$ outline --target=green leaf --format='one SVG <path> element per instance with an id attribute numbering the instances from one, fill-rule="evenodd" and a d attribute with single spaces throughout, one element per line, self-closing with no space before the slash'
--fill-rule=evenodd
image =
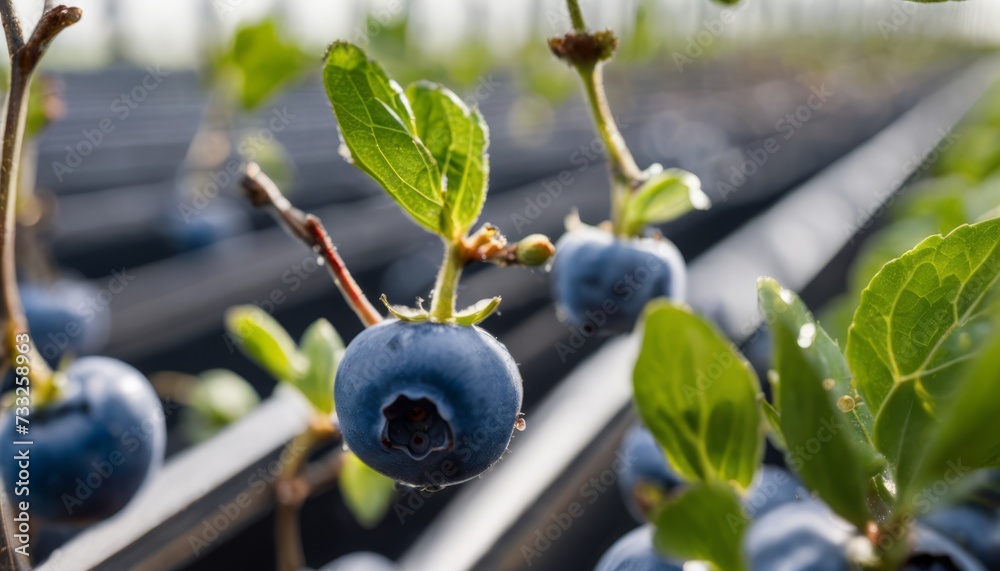
<path id="1" fill-rule="evenodd" d="M 745 489 L 750 484 L 761 459 L 763 445 L 762 428 L 757 403 L 759 384 L 753 370 L 736 348 L 711 325 L 688 311 L 663 300 L 655 300 L 647 306 L 644 321 L 645 326 L 642 348 L 635 366 L 633 380 L 636 405 L 644 422 L 664 449 L 672 466 L 685 478 L 691 480 L 734 482 Z"/>
<path id="2" fill-rule="evenodd" d="M 309 363 L 308 368 L 295 384 L 318 411 L 328 414 L 334 411 L 333 393 L 336 371 L 345 350 L 345 345 L 333 326 L 325 319 L 317 319 L 304 333 L 300 342 L 301 351 Z"/>
<path id="3" fill-rule="evenodd" d="M 382 294 L 379 298 L 391 315 L 403 321 L 414 322 L 425 322 L 430 319 L 430 315 L 428 311 L 422 307 L 415 308 L 399 305 L 391 305 L 388 300 L 386 295 Z"/>
<path id="4" fill-rule="evenodd" d="M 632 235 L 640 233 L 646 225 L 665 222 L 681 216 L 693 209 L 704 210 L 711 206 L 710 200 L 702 190 L 700 179 L 694 174 L 675 168 L 663 170 L 660 165 L 656 164 L 649 168 L 650 177 L 627 201 L 624 214 L 624 227 L 627 234 Z"/>
<path id="5" fill-rule="evenodd" d="M 656 548 L 667 555 L 686 560 L 712 561 L 719 569 L 727 571 L 741 571 L 747 568 L 741 556 L 741 541 L 748 521 L 739 498 L 731 487 L 719 482 L 693 483 L 688 489 L 661 507 L 652 518 L 656 528 L 654 543 Z"/>
<path id="6" fill-rule="evenodd" d="M 885 456 L 893 467 L 893 479 L 896 485 L 897 497 L 905 497 L 910 493 L 918 465 L 925 453 L 926 442 L 936 422 L 927 400 L 918 394 L 918 388 L 915 382 L 905 382 L 895 385 L 877 416 L 874 432 L 874 440 L 877 447 Z"/>
<path id="7" fill-rule="evenodd" d="M 993 327 L 985 317 L 995 301 L 994 286 L 1000 274 L 1000 218 L 966 226 L 961 226 L 946 236 L 933 235 L 899 258 L 885 265 L 864 291 L 848 336 L 847 357 L 857 385 L 869 406 L 878 412 L 873 436 L 877 447 L 893 463 L 897 488 L 901 493 L 909 486 L 927 438 L 926 429 L 930 427 L 940 405 L 948 400 L 955 388 L 964 363 L 975 355 L 977 346 Z"/>
<path id="8" fill-rule="evenodd" d="M 922 216 L 900 220 L 883 228 L 863 245 L 849 272 L 849 288 L 853 298 L 852 317 L 860 298 L 861 293 L 885 264 L 899 257 L 912 249 L 929 236 L 941 232 L 938 221 L 930 217 Z"/>
<path id="9" fill-rule="evenodd" d="M 936 173 L 942 175 L 956 174 L 964 177 L 969 180 L 981 180 L 1000 168 L 1000 131 L 991 125 L 975 125 L 964 128 L 960 137 L 944 149 L 934 168 Z"/>
<path id="10" fill-rule="evenodd" d="M 996 396 L 1000 390 L 1000 335 L 995 335 L 976 359 L 970 363 L 965 374 L 958 383 L 958 388 L 953 401 L 941 411 L 937 427 L 931 434 L 924 446 L 925 453 L 919 464 L 914 486 L 910 490 L 924 489 L 940 480 L 948 482 L 970 470 L 1000 466 L 1000 431 L 985 427 L 995 427 L 1000 416 L 1000 400 Z"/>
<path id="11" fill-rule="evenodd" d="M 249 382 L 234 372 L 223 369 L 214 369 L 203 372 L 198 376 L 199 380 L 192 390 L 189 400 L 190 405 L 215 422 L 221 425 L 227 425 L 243 417 L 255 408 L 260 402 L 260 398 Z"/>
<path id="12" fill-rule="evenodd" d="M 309 60 L 295 44 L 282 37 L 277 23 L 270 18 L 237 29 L 230 51 L 224 55 L 217 64 L 216 81 L 221 84 L 235 87 L 240 105 L 248 111 L 258 108 L 288 83 L 301 75 Z"/>
<path id="13" fill-rule="evenodd" d="M 232 371 L 221 369 L 213 369 L 201 373 L 194 385 L 188 398 L 189 409 L 184 410 L 181 422 L 184 432 L 192 442 L 201 442 L 213 436 L 219 431 L 247 415 L 259 405 L 260 398 L 255 389 L 244 379 Z"/>
<path id="14" fill-rule="evenodd" d="M 475 304 L 464 309 L 456 313 L 454 317 L 455 321 L 458 325 L 468 326 L 478 324 L 494 313 L 501 303 L 501 296 L 481 300 Z"/>
<path id="15" fill-rule="evenodd" d="M 444 212 L 443 229 L 454 235 L 465 236 L 480 214 L 487 194 L 489 167 L 487 149 L 489 142 L 489 132 L 486 123 L 478 109 L 471 109 L 451 91 L 438 84 L 422 81 L 407 86 L 406 95 L 410 102 L 416 122 L 416 133 L 433 156 L 445 176 Z"/>
<path id="16" fill-rule="evenodd" d="M 871 441 L 872 416 L 850 384 L 851 375 L 846 362 L 838 347 L 815 321 L 803 302 L 793 292 L 784 289 L 771 277 L 758 280 L 758 293 L 761 309 L 771 331 L 774 355 L 773 365 L 780 380 L 775 390 L 779 395 L 781 430 L 787 446 L 787 460 L 808 487 L 817 492 L 832 509 L 862 529 L 870 517 L 866 502 L 867 491 L 865 483 L 869 477 L 881 471 L 885 465 Z"/>
<path id="17" fill-rule="evenodd" d="M 770 429 L 768 435 L 773 445 L 781 451 L 787 451 L 788 447 L 782 430 L 780 414 L 774 406 L 760 395 L 759 400 L 761 404 L 763 415 Z"/>
<path id="18" fill-rule="evenodd" d="M 324 70 L 324 84 L 338 121 L 343 142 L 354 164 L 378 182 L 395 201 L 421 225 L 432 232 L 440 234 L 445 230 L 441 225 L 444 208 L 444 194 L 442 186 L 442 174 L 432 154 L 418 137 L 416 122 L 409 103 L 398 84 L 389 78 L 383 69 L 356 46 L 345 42 L 337 42 L 332 45 L 327 55 Z"/>
<path id="19" fill-rule="evenodd" d="M 285 329 L 265 311 L 254 305 L 244 305 L 231 308 L 225 313 L 225 322 L 227 330 L 243 352 L 278 380 L 285 381 L 293 381 L 305 372 L 308 365 L 307 360 L 299 352 L 294 342 Z"/>
<path id="20" fill-rule="evenodd" d="M 391 479 L 376 472 L 365 464 L 355 455 L 349 451 L 344 453 L 344 462 L 340 473 L 338 482 L 345 504 L 353 514 L 360 525 L 366 528 L 372 528 L 380 522 L 387 512 L 396 493 L 395 484 Z"/>

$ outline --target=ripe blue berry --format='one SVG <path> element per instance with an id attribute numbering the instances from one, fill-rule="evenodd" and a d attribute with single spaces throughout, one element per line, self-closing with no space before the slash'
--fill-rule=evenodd
<path id="1" fill-rule="evenodd" d="M 913 546 L 907 560 L 901 567 L 901 571 L 986 571 L 986 567 L 949 538 L 930 528 L 917 524 L 912 530 L 912 538 Z M 996 569 L 992 566 L 988 569 Z"/>
<path id="2" fill-rule="evenodd" d="M 849 561 L 845 546 L 852 535 L 851 526 L 836 516 L 824 505 L 815 501 L 805 501 L 782 505 L 754 522 L 744 538 L 744 550 L 751 571 L 852 571 L 857 567 Z"/>
<path id="3" fill-rule="evenodd" d="M 438 488 L 466 481 L 488 470 L 505 452 L 519 415 L 522 399 L 522 383 L 515 362 L 502 344 L 479 327 L 396 321 L 388 321 L 366 329 L 350 343 L 338 368 L 335 387 L 336 410 L 346 444 L 366 465 L 408 486 Z"/>
<path id="4" fill-rule="evenodd" d="M 29 499 L 33 515 L 50 522 L 67 523 L 85 523 L 110 517 L 123 508 L 162 461 L 166 436 L 164 417 L 159 401 L 146 378 L 131 366 L 117 360 L 103 357 L 85 357 L 74 362 L 66 371 L 66 384 L 60 397 L 31 412 L 28 438 L 34 445 L 18 446 L 11 443 L 26 438 L 17 434 L 13 411 L 8 411 L 2 420 L 2 475 L 9 486 L 19 479 L 19 451 L 28 449 Z"/>
<path id="5" fill-rule="evenodd" d="M 747 511 L 754 519 L 758 519 L 777 508 L 785 504 L 810 499 L 810 494 L 801 484 L 796 477 L 786 470 L 770 465 L 763 465 L 757 473 L 744 501 Z"/>
<path id="6" fill-rule="evenodd" d="M 379 554 L 371 552 L 355 552 L 343 556 L 323 566 L 319 571 L 393 571 L 397 568 L 392 561 Z"/>
<path id="7" fill-rule="evenodd" d="M 948 537 L 979 560 L 989 569 L 1000 569 L 1000 513 L 995 509 L 972 503 L 966 503 L 939 509 L 922 518 L 922 524 Z"/>
<path id="8" fill-rule="evenodd" d="M 110 313 L 100 299 L 96 290 L 83 281 L 61 280 L 48 286 L 25 284 L 20 287 L 22 301 L 28 321 L 33 343 L 47 362 L 54 365 L 67 353 L 79 356 L 99 351 L 105 344 L 110 332 Z"/>
<path id="9" fill-rule="evenodd" d="M 618 539 L 603 555 L 596 566 L 594 571 L 682 571 L 683 563 L 673 562 L 668 560 L 655 551 L 652 540 L 654 531 L 652 525 L 646 525 L 635 529 Z"/>
<path id="10" fill-rule="evenodd" d="M 627 464 L 625 470 L 618 479 L 617 483 L 624 502 L 633 516 L 638 522 L 646 521 L 646 515 L 652 506 L 644 503 L 650 489 L 664 496 L 685 482 L 669 466 L 664 452 L 649 431 L 640 425 L 634 425 L 624 436 L 619 449 L 620 455 Z"/>
<path id="11" fill-rule="evenodd" d="M 553 294 L 566 321 L 588 336 L 600 331 L 606 333 L 624 333 L 632 329 L 646 304 L 657 296 L 683 299 L 686 279 L 684 262 L 677 248 L 666 239 L 638 238 L 623 240 L 594 227 L 584 227 L 568 233 L 559 240 L 552 268 Z"/>

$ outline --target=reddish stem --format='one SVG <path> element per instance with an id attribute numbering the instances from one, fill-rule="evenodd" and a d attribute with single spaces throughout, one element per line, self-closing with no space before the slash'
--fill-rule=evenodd
<path id="1" fill-rule="evenodd" d="M 247 164 L 241 184 L 253 206 L 272 209 L 277 218 L 291 234 L 321 255 L 343 296 L 347 302 L 366 326 L 372 326 L 382 321 L 382 317 L 370 302 L 350 273 L 327 232 L 318 218 L 311 214 L 305 213 L 291 205 L 274 183 L 260 168 L 256 163 L 251 162 Z"/>

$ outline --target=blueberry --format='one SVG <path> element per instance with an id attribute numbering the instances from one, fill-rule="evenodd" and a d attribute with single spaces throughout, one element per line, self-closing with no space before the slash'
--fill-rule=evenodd
<path id="1" fill-rule="evenodd" d="M 682 571 L 683 564 L 668 560 L 655 551 L 653 544 L 653 537 L 654 529 L 650 524 L 635 529 L 620 538 L 603 554 L 594 571 Z"/>
<path id="2" fill-rule="evenodd" d="M 808 500 L 811 496 L 794 475 L 783 469 L 768 465 L 763 465 L 756 475 L 744 501 L 747 511 L 754 519 L 758 519 L 777 508 L 783 505 L 794 502 Z"/>
<path id="3" fill-rule="evenodd" d="M 193 207 L 180 212 L 174 204 L 164 223 L 163 233 L 165 238 L 172 248 L 179 252 L 184 252 L 203 248 L 230 237 L 243 233 L 251 228 L 251 222 L 246 212 L 224 199 L 217 198 L 201 208 Z M 193 203 L 197 201 L 190 198 L 183 198 Z"/>
<path id="4" fill-rule="evenodd" d="M 816 501 L 803 501 L 779 506 L 753 523 L 744 538 L 744 549 L 751 571 L 847 571 L 856 569 L 847 556 L 846 545 L 853 535 L 850 524 L 841 520 L 824 505 Z"/>
<path id="5" fill-rule="evenodd" d="M 98 351 L 106 344 L 110 331 L 110 313 L 98 298 L 98 291 L 85 282 L 74 280 L 60 280 L 50 285 L 21 284 L 20 291 L 33 342 L 46 361 L 54 366 L 65 354 L 84 355 Z"/>
<path id="6" fill-rule="evenodd" d="M 398 569 L 392 561 L 379 554 L 371 552 L 355 552 L 343 556 L 323 566 L 319 571 L 392 571 Z"/>
<path id="7" fill-rule="evenodd" d="M 619 455 L 626 464 L 626 468 L 616 482 L 625 503 L 633 517 L 641 522 L 646 520 L 646 515 L 653 506 L 646 503 L 655 503 L 657 498 L 651 497 L 651 493 L 666 495 L 685 482 L 669 466 L 664 452 L 647 428 L 635 424 L 623 437 L 619 450 Z"/>
<path id="8" fill-rule="evenodd" d="M 918 524 L 911 530 L 913 546 L 907 559 L 901 567 L 901 571 L 986 571 L 987 567 L 977 560 L 960 546 L 947 537 L 930 528 Z M 991 565 L 988 569 L 997 569 Z"/>
<path id="9" fill-rule="evenodd" d="M 336 410 L 346 444 L 361 460 L 374 469 L 406 485 L 433 489 L 466 481 L 488 470 L 505 452 L 518 418 L 522 400 L 522 383 L 515 362 L 502 344 L 479 327 L 440 324 L 387 321 L 365 330 L 350 343 L 338 368 L 335 386 Z"/>
<path id="10" fill-rule="evenodd" d="M 607 333 L 624 333 L 632 329 L 646 304 L 657 296 L 683 299 L 686 279 L 683 259 L 674 245 L 666 239 L 638 238 L 623 240 L 594 227 L 584 227 L 568 233 L 562 237 L 557 245 L 552 270 L 553 294 L 566 321 L 589 336 L 596 331 Z"/>
<path id="11" fill-rule="evenodd" d="M 970 501 L 981 505 L 991 507 L 995 510 L 1000 509 L 1000 469 L 990 469 L 978 470 L 964 479 L 971 487 L 968 494 Z"/>
<path id="12" fill-rule="evenodd" d="M 33 410 L 30 417 L 29 447 L 11 444 L 27 437 L 15 434 L 15 417 L 8 411 L 2 419 L 2 463 L 0 467 L 5 482 L 11 485 L 18 480 L 19 461 L 16 457 L 21 450 L 27 450 L 29 458 L 29 495 L 23 498 L 29 500 L 32 515 L 53 523 L 86 523 L 110 517 L 123 508 L 162 461 L 166 435 L 164 417 L 158 398 L 143 375 L 127 364 L 106 357 L 85 357 L 74 362 L 66 371 L 66 383 L 59 398 Z"/>
<path id="13" fill-rule="evenodd" d="M 935 511 L 922 518 L 922 524 L 948 537 L 979 560 L 989 569 L 1000 569 L 1000 513 L 995 509 L 972 503 L 965 503 L 954 506 L 949 506 Z"/>

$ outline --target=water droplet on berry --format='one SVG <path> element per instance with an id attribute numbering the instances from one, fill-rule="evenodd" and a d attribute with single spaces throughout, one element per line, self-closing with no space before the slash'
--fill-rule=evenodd
<path id="1" fill-rule="evenodd" d="M 521 431 L 525 430 L 526 426 L 526 422 L 524 418 L 523 417 L 519 417 L 516 421 L 514 427 L 516 430 Z"/>
<path id="2" fill-rule="evenodd" d="M 823 380 L 822 385 L 825 390 L 832 390 L 836 385 L 836 381 L 831 378 L 830 378 Z"/>
<path id="3" fill-rule="evenodd" d="M 853 410 L 856 406 L 856 402 L 853 397 L 848 395 L 844 395 L 838 399 L 837 403 L 837 407 L 843 412 L 849 412 Z"/>
<path id="4" fill-rule="evenodd" d="M 318 266 L 324 266 L 326 262 L 325 263 L 325 259 L 321 256 L 318 256 L 316 262 Z"/>
<path id="5" fill-rule="evenodd" d="M 797 342 L 798 346 L 802 348 L 809 348 L 815 340 L 817 332 L 815 324 L 811 323 L 807 323 L 802 325 L 799 331 Z"/>

